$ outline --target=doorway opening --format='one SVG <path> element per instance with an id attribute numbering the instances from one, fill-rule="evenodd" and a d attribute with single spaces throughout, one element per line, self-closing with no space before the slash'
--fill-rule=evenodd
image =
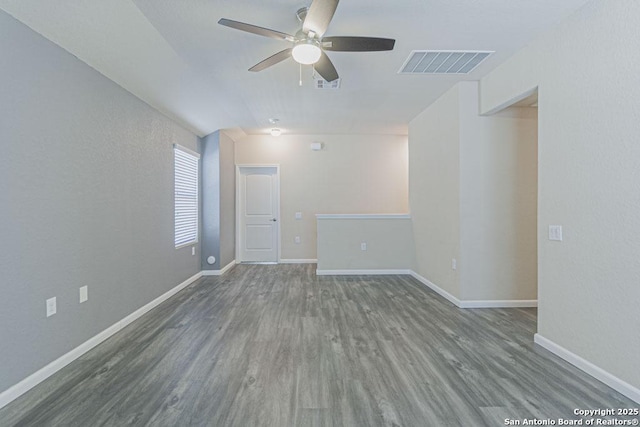
<path id="1" fill-rule="evenodd" d="M 539 301 L 538 280 L 538 248 L 540 232 L 538 222 L 538 202 L 539 198 L 538 179 L 539 129 L 538 109 L 539 100 L 537 87 L 513 99 L 491 115 L 510 123 L 509 132 L 502 145 L 505 174 L 510 179 L 500 182 L 501 190 L 506 196 L 502 200 L 505 204 L 501 210 L 508 213 L 507 220 L 502 223 L 507 227 L 506 234 L 509 241 L 510 265 L 505 268 L 511 270 L 515 293 L 526 296 L 522 299 Z"/>

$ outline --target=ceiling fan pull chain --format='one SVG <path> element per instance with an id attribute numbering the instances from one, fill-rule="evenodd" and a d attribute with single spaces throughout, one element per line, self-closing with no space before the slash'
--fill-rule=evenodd
<path id="1" fill-rule="evenodd" d="M 302 84 L 302 64 L 299 64 L 299 85 L 301 88 Z"/>

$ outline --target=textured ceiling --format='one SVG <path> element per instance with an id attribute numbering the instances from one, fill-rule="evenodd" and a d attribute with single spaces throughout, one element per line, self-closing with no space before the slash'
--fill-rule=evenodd
<path id="1" fill-rule="evenodd" d="M 299 27 L 294 11 L 308 3 L 292 0 L 118 0 L 100 1 L 0 0 L 0 8 L 59 45 L 145 101 L 200 135 L 204 135 L 219 129 L 240 129 L 246 133 L 264 133 L 269 127 L 268 118 L 277 117 L 285 133 L 361 133 L 405 134 L 409 121 L 459 80 L 477 80 L 541 33 L 585 4 L 587 0 L 366 0 L 342 0 L 326 35 L 355 35 L 388 37 L 397 39 L 395 51 L 370 53 L 329 53 L 342 79 L 341 89 L 322 91 L 314 88 L 310 67 L 303 67 L 303 87 L 298 86 L 299 67 L 291 59 L 259 73 L 249 73 L 247 68 L 290 45 L 285 42 L 264 38 L 217 25 L 217 21 L 223 17 L 294 34 Z M 397 73 L 411 51 L 418 50 L 487 50 L 496 52 L 469 75 L 401 75 Z"/>

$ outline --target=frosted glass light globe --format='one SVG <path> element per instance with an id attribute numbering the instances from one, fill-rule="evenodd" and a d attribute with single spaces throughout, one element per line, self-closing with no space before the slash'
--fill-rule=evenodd
<path id="1" fill-rule="evenodd" d="M 314 64 L 319 61 L 322 52 L 320 48 L 316 45 L 307 41 L 302 43 L 298 44 L 293 48 L 292 53 L 293 59 L 297 62 L 301 64 L 306 65 Z"/>

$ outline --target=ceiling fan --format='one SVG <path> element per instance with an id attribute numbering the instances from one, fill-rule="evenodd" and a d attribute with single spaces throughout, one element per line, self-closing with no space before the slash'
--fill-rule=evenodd
<path id="1" fill-rule="evenodd" d="M 395 40 L 385 38 L 346 36 L 323 37 L 338 6 L 339 0 L 313 0 L 310 7 L 300 9 L 297 13 L 298 19 L 302 22 L 302 26 L 295 36 L 269 29 L 241 22 L 223 18 L 218 21 L 219 24 L 232 28 L 266 37 L 291 42 L 293 46 L 279 52 L 251 67 L 249 71 L 258 72 L 292 57 L 298 63 L 308 65 L 313 64 L 316 71 L 328 82 L 335 81 L 339 77 L 334 65 L 324 51 L 355 52 L 388 51 L 394 48 Z"/>

